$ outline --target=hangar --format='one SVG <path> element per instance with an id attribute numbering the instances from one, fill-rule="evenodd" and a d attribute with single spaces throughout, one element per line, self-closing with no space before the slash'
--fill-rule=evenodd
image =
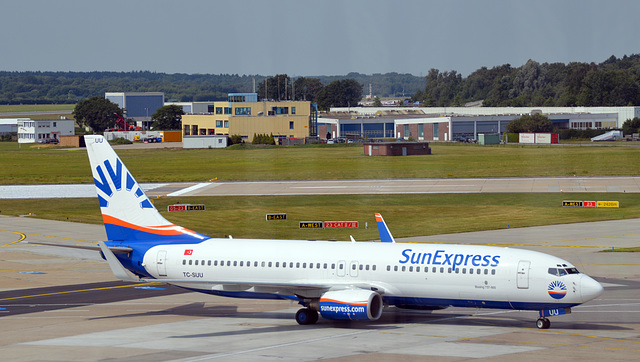
<path id="1" fill-rule="evenodd" d="M 585 129 L 611 129 L 620 128 L 625 121 L 640 116 L 640 107 L 411 107 L 385 107 L 381 108 L 367 107 L 353 107 L 349 108 L 332 108 L 331 111 L 320 115 L 318 122 L 319 136 L 324 139 L 328 132 L 334 138 L 393 138 L 435 141 L 446 141 L 464 138 L 478 139 L 478 134 L 496 133 L 503 134 L 509 122 L 526 114 L 540 113 L 550 118 L 558 128 Z"/>

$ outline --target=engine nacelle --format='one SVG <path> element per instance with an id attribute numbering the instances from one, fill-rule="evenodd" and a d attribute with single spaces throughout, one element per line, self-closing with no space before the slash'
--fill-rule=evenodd
<path id="1" fill-rule="evenodd" d="M 330 291 L 323 294 L 318 302 L 317 309 L 323 318 L 331 320 L 376 320 L 380 318 L 383 308 L 383 304 L 382 297 L 378 293 L 362 289 Z"/>

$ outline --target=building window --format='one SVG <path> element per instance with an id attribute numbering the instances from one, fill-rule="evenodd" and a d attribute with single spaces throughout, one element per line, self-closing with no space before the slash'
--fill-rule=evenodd
<path id="1" fill-rule="evenodd" d="M 433 135 L 434 139 L 439 138 L 439 125 L 438 123 L 434 123 L 433 126 Z"/>
<path id="2" fill-rule="evenodd" d="M 218 114 L 223 114 L 223 108 L 221 107 L 216 107 L 216 109 L 215 113 Z"/>
<path id="3" fill-rule="evenodd" d="M 294 123 L 295 122 L 291 121 L 289 123 L 289 129 L 294 129 Z"/>
<path id="4" fill-rule="evenodd" d="M 228 115 L 231 114 L 232 114 L 231 107 L 225 107 L 224 110 L 224 114 Z"/>
<path id="5" fill-rule="evenodd" d="M 218 128 L 222 128 L 223 126 L 223 121 L 221 120 L 216 120 L 216 127 Z"/>
<path id="6" fill-rule="evenodd" d="M 420 123 L 422 124 L 418 124 L 418 136 L 422 138 L 424 137 L 424 124 Z"/>
<path id="7" fill-rule="evenodd" d="M 291 107 L 291 114 L 294 115 L 296 114 L 296 107 Z"/>
<path id="8" fill-rule="evenodd" d="M 288 114 L 288 107 L 272 107 L 272 112 L 277 115 L 284 114 Z"/>
<path id="9" fill-rule="evenodd" d="M 209 113 L 213 113 L 215 108 L 213 105 L 208 105 L 207 108 L 207 112 Z"/>
<path id="10" fill-rule="evenodd" d="M 191 128 L 191 135 L 198 135 L 198 126 L 196 125 L 192 125 Z"/>
<path id="11" fill-rule="evenodd" d="M 409 130 L 409 126 L 410 125 L 406 124 L 404 126 L 404 134 L 403 136 L 406 140 L 409 136 L 410 138 Z"/>
<path id="12" fill-rule="evenodd" d="M 224 128 L 229 128 L 229 122 L 230 121 L 226 120 L 224 122 Z"/>
<path id="13" fill-rule="evenodd" d="M 235 109 L 235 115 L 251 115 L 251 108 L 249 107 L 239 107 Z"/>
<path id="14" fill-rule="evenodd" d="M 190 126 L 188 125 L 184 125 L 183 127 L 183 131 L 185 136 L 189 136 L 190 134 Z"/>

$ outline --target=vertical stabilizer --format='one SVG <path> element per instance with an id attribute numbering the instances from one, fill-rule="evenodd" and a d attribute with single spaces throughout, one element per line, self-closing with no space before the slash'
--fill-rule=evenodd
<path id="1" fill-rule="evenodd" d="M 207 237 L 173 224 L 165 219 L 154 206 L 135 180 L 124 164 L 103 136 L 97 135 L 85 135 L 85 141 L 108 240 L 116 241 L 156 240 L 160 242 L 175 241 L 184 241 L 197 242 L 206 239 Z"/>
<path id="2" fill-rule="evenodd" d="M 391 243 L 395 243 L 395 240 L 391 234 L 381 214 L 377 213 L 375 215 L 378 228 L 381 241 L 382 242 Z"/>

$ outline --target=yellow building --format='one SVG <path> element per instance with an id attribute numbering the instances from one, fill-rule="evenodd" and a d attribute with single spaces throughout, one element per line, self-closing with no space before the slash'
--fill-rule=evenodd
<path id="1" fill-rule="evenodd" d="M 304 138 L 317 136 L 317 113 L 309 101 L 266 101 L 258 102 L 256 93 L 229 94 L 229 101 L 214 102 L 208 108 L 209 112 L 202 114 L 186 114 L 182 116 L 182 122 L 183 136 L 206 135 L 239 135 L 247 142 L 251 142 L 255 134 L 272 134 L 276 140 L 280 138 Z"/>

